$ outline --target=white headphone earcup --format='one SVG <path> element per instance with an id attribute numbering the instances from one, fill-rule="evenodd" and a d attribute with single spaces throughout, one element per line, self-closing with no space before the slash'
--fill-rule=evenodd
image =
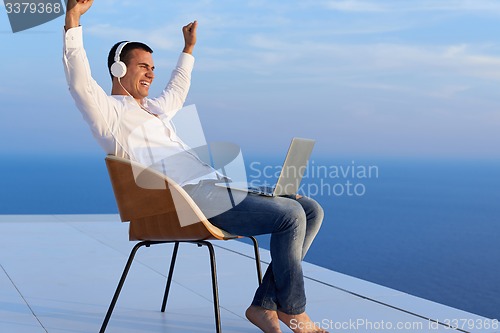
<path id="1" fill-rule="evenodd" d="M 118 62 L 114 62 L 111 67 L 111 73 L 114 77 L 121 78 L 125 76 L 127 71 L 127 68 L 124 62 L 120 61 L 116 61 Z"/>

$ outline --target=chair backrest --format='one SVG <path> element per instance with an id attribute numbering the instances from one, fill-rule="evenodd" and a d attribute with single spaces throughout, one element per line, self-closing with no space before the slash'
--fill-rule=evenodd
<path id="1" fill-rule="evenodd" d="M 238 237 L 222 230 L 211 224 L 184 189 L 169 178 L 155 170 L 124 158 L 108 155 L 105 160 L 122 222 L 130 221 L 129 240 L 163 240 L 167 241 L 180 240 L 228 239 Z"/>

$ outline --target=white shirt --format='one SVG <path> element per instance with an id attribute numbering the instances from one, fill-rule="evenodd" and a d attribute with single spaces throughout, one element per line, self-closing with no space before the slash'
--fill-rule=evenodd
<path id="1" fill-rule="evenodd" d="M 196 184 L 202 179 L 218 179 L 215 170 L 199 159 L 177 135 L 170 121 L 178 110 L 182 108 L 188 93 L 194 61 L 194 57 L 186 53 L 182 53 L 167 85 L 159 97 L 153 99 L 145 98 L 141 104 L 159 117 L 155 117 L 143 110 L 131 96 L 114 95 L 108 96 L 92 77 L 86 53 L 83 46 L 82 27 L 68 29 L 64 36 L 63 64 L 70 92 L 85 120 L 90 127 L 94 136 L 106 153 L 136 161 L 144 165 L 152 167 L 176 181 L 179 185 Z"/>

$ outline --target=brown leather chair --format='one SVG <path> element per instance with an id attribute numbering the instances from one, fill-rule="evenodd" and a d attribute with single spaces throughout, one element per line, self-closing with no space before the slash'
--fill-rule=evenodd
<path id="1" fill-rule="evenodd" d="M 230 234 L 211 224 L 187 193 L 175 182 L 159 172 L 132 161 L 114 156 L 108 155 L 105 160 L 122 222 L 129 222 L 129 237 L 131 241 L 139 240 L 132 250 L 102 325 L 100 333 L 104 333 L 136 252 L 142 246 L 149 247 L 156 244 L 174 243 L 174 248 L 167 280 L 161 311 L 164 312 L 172 279 L 179 243 L 183 242 L 196 244 L 200 246 L 207 246 L 210 255 L 216 332 L 221 332 L 220 317 L 215 257 L 215 252 L 212 244 L 207 240 L 227 240 L 240 238 L 240 236 Z M 249 237 L 253 243 L 259 284 L 262 280 L 258 245 L 255 237 Z"/>

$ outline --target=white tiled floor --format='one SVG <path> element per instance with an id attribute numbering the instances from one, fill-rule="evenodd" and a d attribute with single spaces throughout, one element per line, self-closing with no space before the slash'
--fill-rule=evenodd
<path id="1" fill-rule="evenodd" d="M 128 225 L 120 223 L 117 215 L 58 215 L 26 216 L 0 216 L 0 333 L 65 332 L 98 332 L 133 243 L 128 241 Z M 181 245 L 166 313 L 159 312 L 173 245 L 168 244 L 142 248 L 138 252 L 106 332 L 214 332 L 213 309 L 208 250 L 189 244 Z M 328 270 L 304 262 L 308 300 L 308 314 L 331 332 L 371 332 L 388 331 L 411 332 L 443 332 L 452 330 L 441 325 L 430 325 L 426 318 L 469 319 L 479 323 L 486 323 L 487 319 Z M 222 242 L 216 244 L 217 267 L 223 332 L 260 332 L 244 318 L 244 312 L 252 298 L 257 282 L 253 259 L 242 255 L 253 255 L 251 246 L 236 241 Z M 262 260 L 269 263 L 269 252 L 262 250 Z M 418 325 L 412 329 L 398 328 L 397 324 Z M 481 331 L 486 332 L 500 332 L 497 328 Z M 479 331 L 464 326 L 464 331 Z"/>

